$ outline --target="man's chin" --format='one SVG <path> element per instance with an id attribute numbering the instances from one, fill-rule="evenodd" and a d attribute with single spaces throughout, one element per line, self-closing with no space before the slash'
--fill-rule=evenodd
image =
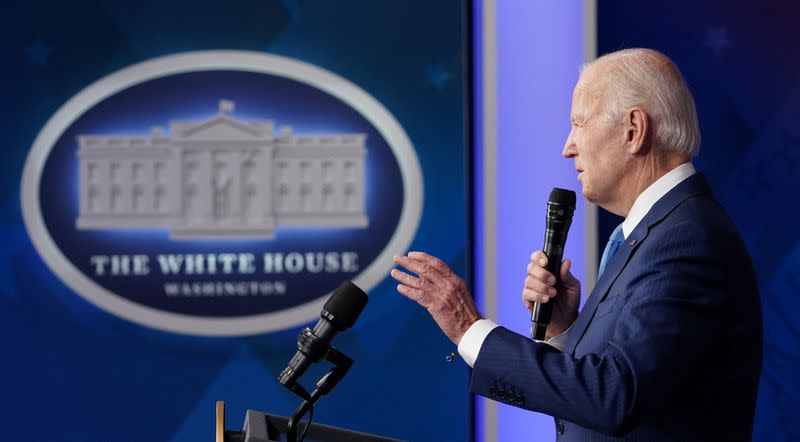
<path id="1" fill-rule="evenodd" d="M 582 186 L 581 191 L 582 195 L 589 201 L 593 203 L 595 203 L 590 190 L 586 186 Z"/>

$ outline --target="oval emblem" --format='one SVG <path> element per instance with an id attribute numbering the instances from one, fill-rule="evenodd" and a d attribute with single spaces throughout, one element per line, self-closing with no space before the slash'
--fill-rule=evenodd
<path id="1" fill-rule="evenodd" d="M 394 254 L 403 253 L 411 243 L 421 218 L 423 182 L 415 150 L 400 124 L 378 101 L 348 80 L 313 65 L 278 56 L 244 51 L 202 51 L 166 56 L 125 68 L 97 81 L 73 97 L 53 115 L 35 139 L 24 168 L 21 187 L 24 222 L 35 247 L 51 270 L 79 295 L 112 314 L 149 327 L 186 334 L 214 336 L 250 335 L 288 328 L 314 319 L 332 290 L 347 278 L 368 292 L 387 276 Z"/>

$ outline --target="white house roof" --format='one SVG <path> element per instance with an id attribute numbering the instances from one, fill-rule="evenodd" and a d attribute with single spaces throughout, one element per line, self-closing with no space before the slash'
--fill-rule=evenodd
<path id="1" fill-rule="evenodd" d="M 274 138 L 273 129 L 273 122 L 268 120 L 248 123 L 233 119 L 223 114 L 220 114 L 201 122 L 182 122 L 176 121 L 171 124 L 171 138 L 177 140 L 220 141 L 261 141 Z"/>

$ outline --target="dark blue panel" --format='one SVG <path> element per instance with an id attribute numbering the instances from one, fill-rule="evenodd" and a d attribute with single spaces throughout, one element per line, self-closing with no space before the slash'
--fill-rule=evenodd
<path id="1" fill-rule="evenodd" d="M 707 175 L 712 186 L 742 232 L 757 269 L 761 289 L 764 321 L 765 353 L 753 438 L 757 441 L 792 441 L 800 439 L 800 422 L 796 418 L 800 400 L 800 321 L 796 314 L 800 292 L 797 274 L 797 250 L 800 240 L 797 230 L 800 220 L 797 190 L 800 186 L 800 125 L 800 60 L 798 54 L 800 6 L 797 2 L 774 0 L 755 2 L 741 0 L 700 2 L 685 0 L 648 4 L 648 8 L 631 8 L 630 1 L 609 0 L 598 3 L 599 53 L 630 47 L 650 47 L 667 53 L 682 70 L 695 96 L 703 139 L 701 153 L 695 162 L 698 169 Z M 620 219 L 606 214 L 601 216 L 599 249 L 605 246 L 605 239 Z"/>
<path id="2" fill-rule="evenodd" d="M 400 122 L 416 148 L 425 182 L 425 211 L 412 246 L 441 256 L 465 277 L 466 234 L 465 127 L 463 2 L 459 0 L 386 2 L 367 1 L 329 2 L 296 0 L 192 1 L 155 1 L 79 0 L 71 2 L 37 0 L 4 6 L 0 21 L 0 49 L 6 58 L 0 77 L 3 159 L 0 163 L 0 226 L 3 230 L 0 269 L 0 342 L 5 354 L 0 371 L 4 440 L 23 440 L 33 432 L 43 441 L 211 440 L 215 399 L 227 400 L 230 428 L 240 425 L 246 407 L 288 415 L 299 401 L 274 381 L 293 353 L 299 328 L 248 338 L 201 338 L 182 336 L 147 329 L 107 314 L 66 288 L 37 255 L 23 226 L 19 203 L 21 173 L 30 145 L 49 117 L 71 97 L 99 78 L 137 62 L 184 51 L 222 49 L 265 51 L 312 63 L 350 80 L 382 103 Z M 331 396 L 323 399 L 315 413 L 315 421 L 411 440 L 468 440 L 470 432 L 467 369 L 463 364 L 445 364 L 443 356 L 452 351 L 452 344 L 440 333 L 427 313 L 395 293 L 393 283 L 384 280 L 371 291 L 370 303 L 354 329 L 336 339 L 336 345 L 357 360 L 350 373 Z M 398 207 L 385 207 L 384 217 L 395 218 Z M 323 373 L 317 368 L 307 373 L 307 382 Z M 47 425 L 40 419 L 47 412 Z"/>

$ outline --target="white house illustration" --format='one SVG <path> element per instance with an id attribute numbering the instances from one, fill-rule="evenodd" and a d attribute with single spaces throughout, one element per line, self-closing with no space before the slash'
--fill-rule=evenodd
<path id="1" fill-rule="evenodd" d="M 294 135 L 290 126 L 283 126 L 277 134 L 272 120 L 244 122 L 231 117 L 234 102 L 221 100 L 218 114 L 204 121 L 172 121 L 168 137 L 160 127 L 154 128 L 150 136 L 119 136 L 79 135 L 80 212 L 76 227 L 85 229 L 168 228 L 173 238 L 241 237 L 274 237 L 274 228 L 279 226 L 366 227 L 364 158 L 366 134 Z"/>

